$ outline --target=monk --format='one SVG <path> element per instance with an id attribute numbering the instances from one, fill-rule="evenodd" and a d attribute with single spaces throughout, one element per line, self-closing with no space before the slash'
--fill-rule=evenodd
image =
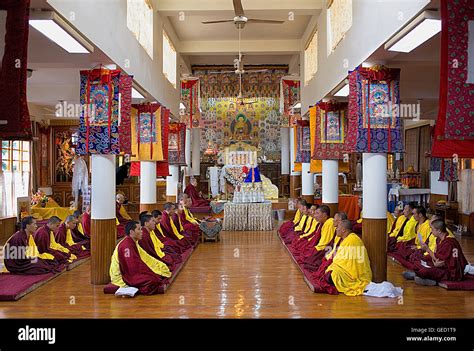
<path id="1" fill-rule="evenodd" d="M 121 287 L 134 287 L 138 289 L 140 294 L 146 295 L 150 295 L 163 292 L 164 285 L 168 284 L 168 279 L 172 274 L 168 267 L 162 262 L 151 256 L 140 247 L 138 243 L 142 238 L 142 232 L 140 224 L 135 221 L 130 221 L 125 226 L 125 231 L 126 237 L 118 243 L 113 253 L 110 269 L 110 275 L 112 284 Z"/>
<path id="2" fill-rule="evenodd" d="M 182 193 L 179 198 L 179 202 L 178 213 L 179 219 L 183 227 L 185 233 L 189 233 L 190 237 L 189 238 L 191 242 L 198 243 L 201 232 L 199 225 L 200 221 L 195 218 L 187 207 L 191 205 L 191 200 L 186 193 Z"/>
<path id="3" fill-rule="evenodd" d="M 38 248 L 39 254 L 48 253 L 54 256 L 58 263 L 63 264 L 69 263 L 73 261 L 77 258 L 69 249 L 56 242 L 55 233 L 58 229 L 62 221 L 57 216 L 53 216 L 48 220 L 47 224 L 37 230 L 34 235 L 34 240 Z"/>
<path id="4" fill-rule="evenodd" d="M 125 201 L 125 197 L 124 195 L 120 193 L 116 195 L 116 208 L 117 230 L 117 238 L 121 238 L 124 237 L 125 233 L 124 231 L 125 225 L 128 221 L 133 220 L 127 212 L 123 205 Z"/>
<path id="5" fill-rule="evenodd" d="M 407 242 L 403 245 L 398 245 L 397 248 L 396 254 L 402 258 L 408 260 L 411 255 L 418 249 L 421 249 L 421 244 L 425 242 L 431 234 L 430 223 L 427 217 L 426 209 L 418 205 L 413 211 L 413 217 L 416 222 L 415 231 L 416 235 L 414 239 L 414 243 L 411 245 Z"/>
<path id="6" fill-rule="evenodd" d="M 167 247 L 171 248 L 175 253 L 179 254 L 179 255 L 185 251 L 184 247 L 181 245 L 175 240 L 165 235 L 161 226 L 162 212 L 158 210 L 153 210 L 151 213 L 154 219 L 155 223 L 155 233 L 163 244 Z"/>
<path id="7" fill-rule="evenodd" d="M 178 205 L 180 204 L 175 204 L 175 213 L 171 216 L 172 220 L 172 221 L 177 229 L 179 234 L 183 236 L 192 246 L 196 246 L 198 243 L 198 236 L 196 237 L 190 230 L 186 230 L 183 225 L 180 215 L 183 211 L 182 206 Z"/>
<path id="8" fill-rule="evenodd" d="M 185 250 L 193 246 L 191 242 L 184 237 L 180 232 L 173 219 L 175 216 L 176 204 L 169 202 L 164 204 L 164 209 L 160 223 L 161 230 L 165 236 L 172 239 Z"/>
<path id="9" fill-rule="evenodd" d="M 186 187 L 184 193 L 186 194 L 191 198 L 192 202 L 192 207 L 198 207 L 209 208 L 210 206 L 210 201 L 203 198 L 201 192 L 198 192 L 197 187 L 197 180 L 193 177 L 191 177 L 190 182 Z"/>
<path id="10" fill-rule="evenodd" d="M 144 250 L 151 256 L 166 264 L 170 270 L 170 271 L 174 272 L 177 267 L 178 263 L 182 262 L 180 255 L 175 252 L 172 248 L 168 247 L 160 240 L 159 236 L 155 233 L 156 224 L 154 219 L 152 215 L 146 214 L 141 217 L 142 238 L 139 242 L 140 247 Z"/>
<path id="11" fill-rule="evenodd" d="M 22 219 L 21 226 L 21 230 L 13 234 L 6 242 L 3 253 L 4 257 L 5 271 L 13 274 L 32 275 L 50 273 L 58 273 L 64 270 L 65 266 L 56 261 L 54 256 L 48 253 L 39 253 L 33 236 L 37 229 L 37 225 L 34 217 L 29 216 Z"/>
<path id="12" fill-rule="evenodd" d="M 312 205 L 305 213 L 305 208 L 301 211 L 307 216 L 306 220 L 303 225 L 299 223 L 292 232 L 284 240 L 288 247 L 292 248 L 294 244 L 295 244 L 303 239 L 307 239 L 311 237 L 318 228 L 319 224 L 315 217 L 315 213 L 319 206 L 320 205 Z"/>
<path id="13" fill-rule="evenodd" d="M 360 236 L 362 235 L 363 212 L 361 209 L 360 213 L 359 218 L 353 226 L 353 231 Z M 386 233 L 389 234 L 392 230 L 396 217 L 393 215 L 388 211 L 386 212 L 387 222 L 387 229 Z M 362 208 L 362 198 L 359 198 L 358 202 L 359 208 L 363 209 Z"/>
<path id="14" fill-rule="evenodd" d="M 325 238 L 321 237 L 320 242 L 315 248 L 315 250 L 313 254 L 305 260 L 303 264 L 306 269 L 313 272 L 317 270 L 321 264 L 326 254 L 332 249 L 335 244 L 335 240 L 336 238 L 335 234 L 339 225 L 343 220 L 348 220 L 346 212 L 338 212 L 334 215 L 333 226 L 334 233 L 332 238 L 328 237 Z M 329 240 L 329 241 L 325 247 L 323 242 Z"/>
<path id="15" fill-rule="evenodd" d="M 82 211 L 76 210 L 73 214 L 73 215 L 76 219 L 76 225 L 75 227 L 72 231 L 72 237 L 75 242 L 80 244 L 86 247 L 86 249 L 90 249 L 90 236 L 87 236 L 84 230 L 82 223 L 82 219 L 83 213 L 80 212 Z"/>
<path id="16" fill-rule="evenodd" d="M 310 239 L 300 244 L 295 244 L 293 254 L 299 264 L 307 263 L 311 265 L 318 265 L 318 260 L 322 260 L 326 252 L 325 251 L 332 245 L 335 233 L 334 219 L 330 217 L 330 211 L 329 207 L 325 205 L 321 205 L 315 212 L 315 217 L 319 224 L 318 229 Z"/>
<path id="17" fill-rule="evenodd" d="M 416 236 L 416 227 L 418 223 L 413 215 L 416 206 L 412 203 L 405 205 L 403 213 L 406 218 L 408 219 L 405 224 L 403 228 L 403 234 L 397 237 L 395 246 L 392 252 L 396 253 L 400 252 L 404 252 L 405 248 L 414 245 Z"/>
<path id="18" fill-rule="evenodd" d="M 400 208 L 398 207 L 395 209 L 396 219 L 388 236 L 387 249 L 388 252 L 394 252 L 396 247 L 397 239 L 398 237 L 403 235 L 404 228 L 408 220 L 403 213 L 404 213 L 404 210 L 400 210 Z"/>
<path id="19" fill-rule="evenodd" d="M 296 208 L 295 216 L 294 216 L 293 220 L 289 221 L 283 223 L 278 230 L 278 233 L 282 239 L 284 238 L 289 231 L 293 231 L 295 226 L 298 224 L 301 218 L 301 212 L 300 208 L 301 208 L 303 202 L 307 203 L 304 201 L 306 200 L 298 199 L 295 206 Z"/>
<path id="20" fill-rule="evenodd" d="M 75 241 L 72 234 L 77 224 L 77 218 L 73 215 L 68 215 L 65 220 L 64 223 L 60 224 L 54 236 L 57 243 L 66 248 L 75 255 L 79 258 L 89 257 L 89 252 L 84 245 Z"/>
<path id="21" fill-rule="evenodd" d="M 84 233 L 84 235 L 90 239 L 90 235 L 91 231 L 90 232 L 91 224 L 91 208 L 88 204 L 85 211 L 82 215 L 81 222 Z"/>
<path id="22" fill-rule="evenodd" d="M 424 264 L 420 262 L 415 264 L 414 271 L 411 276 L 403 275 L 407 279 L 414 279 L 416 283 L 420 285 L 433 286 L 440 282 L 445 280 L 454 281 L 462 281 L 465 277 L 465 268 L 468 263 L 464 255 L 461 247 L 456 238 L 450 237 L 445 223 L 441 220 L 436 220 L 431 223 L 431 230 L 436 239 L 436 250 L 434 253 L 426 243 L 421 243 L 421 248 L 429 254 L 431 260 Z"/>
<path id="23" fill-rule="evenodd" d="M 353 296 L 362 295 L 367 285 L 371 282 L 372 276 L 368 254 L 363 242 L 358 235 L 352 232 L 352 222 L 348 220 L 342 220 L 338 225 L 336 232 L 337 239 L 332 251 L 326 256 L 316 272 L 312 273 L 315 292 L 334 294 L 343 293 L 348 296 Z"/>
<path id="24" fill-rule="evenodd" d="M 294 228 L 293 230 L 288 231 L 283 240 L 287 245 L 291 244 L 295 239 L 296 238 L 304 232 L 309 222 L 312 222 L 312 220 L 310 212 L 312 205 L 305 202 L 301 205 L 300 209 L 301 217 L 298 223 Z M 319 205 L 314 205 L 317 206 Z"/>

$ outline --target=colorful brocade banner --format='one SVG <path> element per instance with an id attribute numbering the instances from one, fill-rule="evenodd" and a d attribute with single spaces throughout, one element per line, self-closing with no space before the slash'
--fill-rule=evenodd
<path id="1" fill-rule="evenodd" d="M 132 154 L 131 143 L 131 116 L 132 94 L 133 76 L 129 76 L 122 72 L 120 76 L 120 103 L 119 126 L 119 135 L 120 151 L 125 154 L 129 155 Z"/>
<path id="2" fill-rule="evenodd" d="M 359 67 L 349 73 L 349 107 L 348 130 L 347 135 L 349 148 L 355 152 L 376 153 L 403 152 L 403 130 L 399 114 L 399 85 L 400 69 L 376 66 L 371 68 Z"/>
<path id="3" fill-rule="evenodd" d="M 200 82 L 199 78 L 194 80 L 181 80 L 181 102 L 184 106 L 184 115 L 180 116 L 182 117 L 181 121 L 185 123 L 192 128 L 200 128 Z"/>
<path id="4" fill-rule="evenodd" d="M 295 163 L 310 163 L 311 155 L 311 138 L 309 122 L 308 120 L 299 120 L 295 128 L 296 130 L 296 154 Z"/>
<path id="5" fill-rule="evenodd" d="M 186 126 L 184 123 L 170 123 L 169 128 L 168 156 L 168 160 L 169 164 L 176 165 L 182 165 L 186 164 L 185 155 Z"/>
<path id="6" fill-rule="evenodd" d="M 131 131 L 132 139 L 131 143 L 133 156 L 131 161 L 163 161 L 163 155 L 161 129 L 161 117 L 162 109 L 158 103 L 147 103 L 132 106 Z"/>
<path id="7" fill-rule="evenodd" d="M 300 81 L 291 79 L 283 79 L 282 77 L 281 83 L 280 92 L 281 105 L 280 112 L 283 118 L 283 125 L 287 126 L 291 125 L 293 113 L 293 109 L 292 108 L 296 103 L 300 101 Z"/>

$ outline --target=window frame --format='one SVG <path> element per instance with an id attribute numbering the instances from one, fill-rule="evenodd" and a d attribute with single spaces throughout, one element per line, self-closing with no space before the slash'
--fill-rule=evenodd
<path id="1" fill-rule="evenodd" d="M 0 158 L 1 160 L 1 170 L 5 172 L 31 172 L 31 145 L 30 141 L 16 140 L 2 140 L 0 146 L 0 152 L 2 155 Z M 18 162 L 19 169 L 13 171 L 14 163 Z M 19 153 L 19 159 L 14 159 L 14 153 L 15 151 Z M 3 151 L 6 149 L 7 151 L 7 155 L 5 158 L 3 155 Z M 14 149 L 14 143 L 19 143 L 19 147 Z M 6 165 L 6 169 L 3 169 L 4 162 Z M 8 147 L 4 147 L 4 143 L 7 143 Z M 29 147 L 25 147 L 26 144 Z M 27 155 L 25 160 L 25 154 Z M 26 163 L 27 167 L 24 167 Z"/>
<path id="2" fill-rule="evenodd" d="M 318 40 L 319 40 L 317 27 L 315 27 L 307 42 L 305 46 L 304 53 L 304 86 L 308 86 L 310 81 L 313 79 L 318 71 Z M 313 43 L 314 40 L 315 42 L 315 52 L 316 50 L 315 58 L 316 62 L 315 66 L 315 70 L 309 74 L 307 62 L 308 60 L 307 54 L 308 56 L 308 50 Z"/>
<path id="3" fill-rule="evenodd" d="M 176 89 L 177 87 L 177 64 L 178 57 L 176 47 L 173 43 L 170 37 L 167 33 L 165 29 L 163 27 L 163 33 L 162 37 L 163 37 L 162 49 L 163 59 L 162 70 L 163 74 L 170 84 Z M 166 70 L 165 72 L 165 67 L 168 67 L 168 65 L 165 65 L 165 57 L 169 57 L 169 55 L 165 55 L 165 40 L 168 44 L 168 45 L 172 51 L 174 58 L 173 69 L 174 67 L 174 81 L 171 80 L 171 77 L 168 76 L 168 72 Z"/>

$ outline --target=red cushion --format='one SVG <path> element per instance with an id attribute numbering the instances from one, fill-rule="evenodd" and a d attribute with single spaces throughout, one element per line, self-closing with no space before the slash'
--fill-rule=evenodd
<path id="1" fill-rule="evenodd" d="M 189 210 L 193 213 L 211 213 L 211 211 L 210 207 L 190 207 Z"/>
<path id="2" fill-rule="evenodd" d="M 2 273 L 0 276 L 0 301 L 14 301 L 19 299 L 25 295 L 41 286 L 51 279 L 56 275 L 52 273 L 41 274 L 37 275 L 22 275 L 6 273 Z"/>
<path id="3" fill-rule="evenodd" d="M 393 259 L 401 265 L 410 270 L 413 270 L 414 268 L 414 264 L 411 262 L 403 258 L 399 255 L 396 253 L 391 252 L 387 254 L 389 255 L 388 256 L 392 257 Z"/>
<path id="4" fill-rule="evenodd" d="M 105 285 L 103 290 L 104 292 L 104 294 L 115 294 L 115 293 L 119 288 L 119 286 L 117 286 L 111 283 L 110 283 L 106 285 Z"/>
<path id="5" fill-rule="evenodd" d="M 465 275 L 465 280 L 459 281 L 440 281 L 438 285 L 448 290 L 456 290 L 473 291 L 474 289 L 474 276 L 470 275 Z"/>

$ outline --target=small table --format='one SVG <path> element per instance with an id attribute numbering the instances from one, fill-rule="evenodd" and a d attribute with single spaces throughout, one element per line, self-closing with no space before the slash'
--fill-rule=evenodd
<path id="1" fill-rule="evenodd" d="M 271 202 L 255 203 L 239 203 L 227 202 L 224 206 L 224 218 L 223 231 L 269 231 L 273 230 L 272 206 Z"/>
<path id="2" fill-rule="evenodd" d="M 391 188 L 389 192 L 389 197 L 394 196 L 396 197 L 396 201 L 403 200 L 402 197 L 407 197 L 406 201 L 407 200 L 410 201 L 414 198 L 418 198 L 419 199 L 419 203 L 420 205 L 425 204 L 425 205 L 429 203 L 430 191 L 430 189 L 423 189 L 411 188 L 407 189 L 401 188 Z"/>

